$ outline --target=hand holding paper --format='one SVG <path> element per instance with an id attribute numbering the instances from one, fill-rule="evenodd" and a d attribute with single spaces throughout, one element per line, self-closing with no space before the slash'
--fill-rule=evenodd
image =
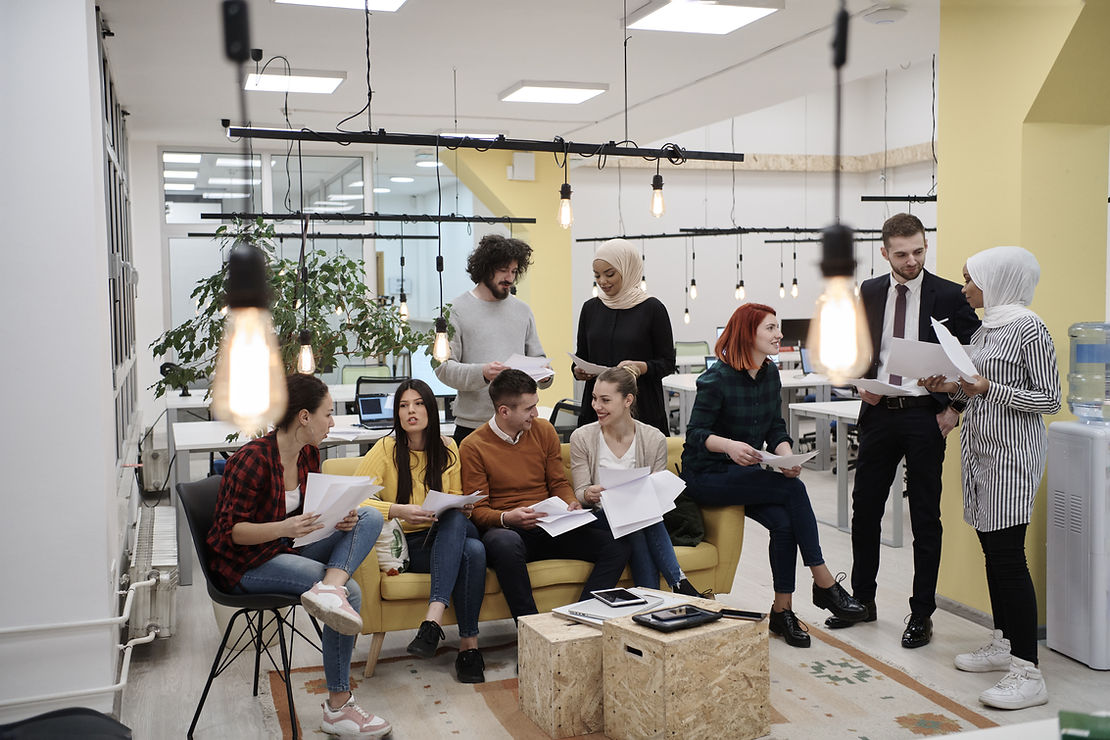
<path id="1" fill-rule="evenodd" d="M 935 318 L 931 318 L 931 323 L 938 340 L 946 355 L 957 370 L 961 379 L 969 383 L 975 383 L 976 368 L 964 348 L 945 326 Z"/>
<path id="2" fill-rule="evenodd" d="M 553 496 L 531 506 L 532 510 L 543 515 L 536 524 L 545 530 L 552 537 L 577 528 L 596 520 L 595 515 L 591 511 L 580 509 L 570 510 L 567 503 L 560 498 Z"/>
<path id="3" fill-rule="evenodd" d="M 769 452 L 761 451 L 760 454 L 763 462 L 769 464 L 778 469 L 789 469 L 801 466 L 816 456 L 819 451 L 813 451 L 808 453 L 779 456 Z"/>
<path id="4" fill-rule="evenodd" d="M 602 365 L 586 361 L 569 352 L 567 352 L 575 366 L 580 370 L 596 376 L 609 369 L 609 366 Z"/>
<path id="5" fill-rule="evenodd" d="M 319 516 L 317 522 L 321 528 L 303 536 L 295 538 L 293 542 L 294 547 L 300 547 L 324 539 L 335 531 L 338 524 L 365 499 L 382 490 L 381 486 L 374 485 L 371 478 L 363 477 L 339 476 L 316 473 L 309 473 L 304 495 L 303 509 L 304 513 L 313 513 Z"/>
<path id="6" fill-rule="evenodd" d="M 429 490 L 422 505 L 424 509 L 432 512 L 437 516 L 449 509 L 456 508 L 461 509 L 488 496 L 477 491 L 468 495 L 459 495 L 449 494 L 433 490 Z"/>
<path id="7" fill-rule="evenodd" d="M 544 357 L 528 357 L 518 353 L 513 355 L 503 362 L 510 368 L 521 370 L 537 381 L 541 381 L 554 376 L 555 372 L 550 368 L 548 358 Z"/>

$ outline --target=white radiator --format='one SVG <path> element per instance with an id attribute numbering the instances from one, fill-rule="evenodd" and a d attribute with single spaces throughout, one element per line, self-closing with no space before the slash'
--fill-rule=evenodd
<path id="1" fill-rule="evenodd" d="M 159 638 L 171 637 L 174 631 L 176 618 L 176 591 L 178 584 L 178 566 L 176 512 L 172 506 L 141 507 L 136 545 L 129 572 L 130 582 L 137 583 L 152 577 L 157 578 L 157 584 L 151 589 L 141 589 L 136 592 L 129 623 L 129 637 L 134 638 L 146 635 L 151 627 L 157 627 Z"/>

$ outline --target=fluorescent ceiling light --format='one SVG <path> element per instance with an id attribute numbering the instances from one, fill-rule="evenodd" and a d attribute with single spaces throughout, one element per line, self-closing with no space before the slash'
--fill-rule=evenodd
<path id="1" fill-rule="evenodd" d="M 350 183 L 349 187 L 356 188 L 361 188 L 364 186 L 364 182 L 361 180 L 357 181 L 355 181 L 351 183 Z"/>
<path id="2" fill-rule="evenodd" d="M 261 167 L 261 161 L 258 159 L 249 160 L 241 158 L 229 157 L 218 157 L 215 164 L 220 167 L 252 167 L 257 168 Z"/>
<path id="3" fill-rule="evenodd" d="M 247 74 L 244 90 L 251 91 L 331 94 L 346 77 L 345 72 L 329 71 L 293 70 L 290 75 L 280 71 Z"/>
<path id="4" fill-rule="evenodd" d="M 198 175 L 198 171 L 186 171 L 164 170 L 164 179 L 196 179 Z"/>
<path id="5" fill-rule="evenodd" d="M 260 184 L 261 180 L 257 178 L 247 178 L 215 177 L 208 178 L 208 185 L 217 185 L 221 186 L 236 185 L 256 185 Z"/>
<path id="6" fill-rule="evenodd" d="M 443 163 L 437 160 L 423 160 L 415 162 L 417 167 L 426 168 L 434 168 L 439 167 L 443 165 Z"/>
<path id="7" fill-rule="evenodd" d="M 232 192 L 206 192 L 202 194 L 204 199 L 239 199 L 248 197 L 248 193 Z"/>
<path id="8" fill-rule="evenodd" d="M 328 196 L 329 201 L 349 201 L 362 200 L 365 196 L 361 194 L 333 194 Z"/>
<path id="9" fill-rule="evenodd" d="M 476 133 L 458 132 L 441 130 L 436 132 L 440 136 L 444 138 L 466 138 L 480 140 L 494 140 L 501 134 L 483 133 Z"/>
<path id="10" fill-rule="evenodd" d="M 164 184 L 164 191 L 193 191 L 196 186 L 192 183 L 172 183 L 168 182 Z"/>
<path id="11" fill-rule="evenodd" d="M 629 16 L 628 28 L 635 30 L 649 30 L 724 35 L 764 17 L 784 7 L 783 2 L 763 2 L 759 0 L 669 0 L 654 0 Z"/>
<path id="12" fill-rule="evenodd" d="M 365 7 L 365 0 L 273 0 L 278 4 L 287 4 L 348 9 L 363 11 Z M 404 4 L 405 0 L 369 0 L 369 10 L 380 12 L 394 12 Z"/>
<path id="13" fill-rule="evenodd" d="M 392 189 L 384 187 L 373 187 L 373 193 L 379 194 L 390 193 Z"/>
<path id="14" fill-rule="evenodd" d="M 412 183 L 415 181 L 413 177 L 398 176 L 390 177 L 390 181 L 394 183 Z"/>
<path id="15" fill-rule="evenodd" d="M 186 153 L 177 153 L 165 152 L 162 156 L 163 163 L 184 164 L 200 164 L 202 154 Z"/>
<path id="16" fill-rule="evenodd" d="M 520 81 L 499 94 L 500 100 L 507 102 L 522 102 L 568 104 L 579 104 L 608 90 L 608 85 L 603 83 L 583 83 L 536 81 Z"/>

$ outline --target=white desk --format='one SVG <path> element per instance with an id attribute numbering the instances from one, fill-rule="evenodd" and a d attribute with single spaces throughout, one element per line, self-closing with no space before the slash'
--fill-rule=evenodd
<path id="1" fill-rule="evenodd" d="M 831 396 L 831 383 L 826 377 L 814 374 L 808 375 L 791 374 L 781 375 L 783 412 L 785 417 L 794 392 L 798 389 L 810 388 L 814 390 L 817 401 L 828 402 Z M 696 393 L 696 382 L 699 375 L 681 373 L 665 377 L 662 382 L 663 389 L 677 393 L 679 399 L 679 435 L 684 436 Z M 796 433 L 791 435 L 796 439 Z"/>
<path id="2" fill-rule="evenodd" d="M 789 405 L 791 431 L 796 432 L 799 418 L 812 418 L 817 421 L 818 457 L 827 459 L 828 447 L 828 421 L 838 422 L 836 465 L 837 497 L 838 504 L 836 525 L 841 531 L 850 532 L 849 503 L 848 438 L 847 427 L 856 424 L 862 401 L 850 400 L 818 403 L 793 403 Z M 891 489 L 892 523 L 891 539 L 881 541 L 891 547 L 903 547 L 903 501 L 902 492 L 903 464 L 899 463 Z M 822 431 L 824 431 L 824 450 L 822 450 Z"/>

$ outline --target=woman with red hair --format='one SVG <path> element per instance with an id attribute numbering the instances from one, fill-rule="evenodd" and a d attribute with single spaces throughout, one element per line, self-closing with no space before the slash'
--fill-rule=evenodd
<path id="1" fill-rule="evenodd" d="M 769 555 L 775 594 L 768 628 L 794 647 L 810 647 L 810 638 L 792 610 L 797 551 L 801 550 L 803 561 L 813 574 L 813 604 L 851 623 L 865 618 L 866 609 L 847 594 L 825 565 L 819 542 L 816 521 L 804 484 L 798 478 L 802 467 L 769 470 L 761 467 L 762 449 L 779 456 L 792 454 L 791 441 L 781 414 L 781 383 L 777 367 L 768 357 L 777 354 L 782 335 L 774 308 L 750 302 L 739 307 L 730 318 L 714 349 L 719 361 L 698 377 L 696 397 L 687 427 L 687 435 L 682 458 L 682 476 L 687 484 L 687 494 L 703 506 L 743 505 L 746 515 L 770 531 Z"/>

